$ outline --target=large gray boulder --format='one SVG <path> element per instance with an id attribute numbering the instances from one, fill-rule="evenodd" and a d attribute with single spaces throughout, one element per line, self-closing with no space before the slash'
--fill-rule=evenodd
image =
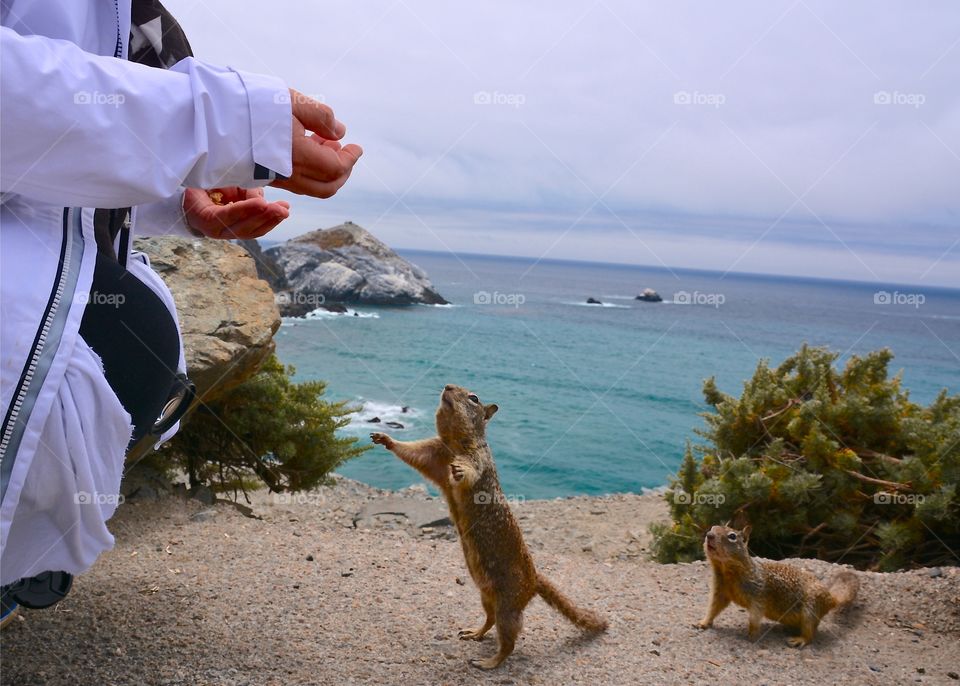
<path id="1" fill-rule="evenodd" d="M 293 303 L 312 303 L 316 307 L 341 303 L 381 305 L 447 304 L 446 300 L 437 292 L 424 271 L 403 258 L 360 226 L 349 221 L 336 227 L 310 232 L 264 251 L 284 272 L 290 290 L 288 299 Z"/>
<path id="2" fill-rule="evenodd" d="M 155 237 L 135 240 L 135 247 L 148 255 L 152 265 L 170 289 L 175 301 L 184 342 L 188 375 L 197 387 L 198 395 L 206 400 L 213 399 L 252 376 L 275 347 L 273 337 L 281 322 L 274 294 L 268 284 L 258 277 L 254 261 L 244 248 L 224 240 Z"/>

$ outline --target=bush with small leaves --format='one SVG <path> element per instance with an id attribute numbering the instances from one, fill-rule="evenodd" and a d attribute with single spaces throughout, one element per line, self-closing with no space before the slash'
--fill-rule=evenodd
<path id="1" fill-rule="evenodd" d="M 272 355 L 256 374 L 214 401 L 200 404 L 187 417 L 181 429 L 161 455 L 171 455 L 175 465 L 187 472 L 192 487 L 206 482 L 222 490 L 230 488 L 244 490 L 252 484 L 263 483 L 273 492 L 306 490 L 325 482 L 329 473 L 344 462 L 363 453 L 368 448 L 359 445 L 356 438 L 341 436 L 336 432 L 349 422 L 349 415 L 356 411 L 342 402 L 328 402 L 322 399 L 326 384 L 320 381 L 292 382 L 293 367 L 285 367 Z"/>

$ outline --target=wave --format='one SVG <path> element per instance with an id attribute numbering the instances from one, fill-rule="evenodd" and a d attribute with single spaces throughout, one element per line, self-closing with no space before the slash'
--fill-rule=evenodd
<path id="1" fill-rule="evenodd" d="M 594 307 L 603 308 L 626 309 L 632 309 L 631 306 L 611 303 L 593 303 L 581 302 L 563 301 L 562 304 L 574 306 Z"/>
<path id="2" fill-rule="evenodd" d="M 346 312 L 332 312 L 321 307 L 306 314 L 304 319 L 331 319 L 343 317 L 368 318 L 379 319 L 380 315 L 376 312 L 361 312 L 353 309 L 347 308 Z"/>
<path id="3" fill-rule="evenodd" d="M 351 415 L 348 427 L 355 430 L 364 431 L 382 430 L 387 431 L 396 431 L 401 429 L 386 426 L 386 422 L 397 422 L 403 425 L 405 430 L 416 424 L 418 419 L 423 416 L 423 412 L 417 408 L 387 403 L 361 398 L 357 398 L 350 406 L 361 408 L 359 412 Z M 373 417 L 378 417 L 381 422 L 369 422 Z"/>
<path id="4" fill-rule="evenodd" d="M 960 316 L 944 314 L 926 314 L 915 309 L 904 311 L 880 311 L 876 313 L 879 316 L 918 319 L 947 320 L 955 321 L 960 320 Z"/>

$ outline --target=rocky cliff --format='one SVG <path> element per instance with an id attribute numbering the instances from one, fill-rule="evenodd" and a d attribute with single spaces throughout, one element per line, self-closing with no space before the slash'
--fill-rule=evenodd
<path id="1" fill-rule="evenodd" d="M 281 324 L 275 297 L 269 285 L 258 277 L 254 261 L 242 247 L 220 240 L 198 240 L 175 237 L 137 238 L 135 248 L 149 255 L 152 265 L 170 289 L 175 300 L 184 341 L 188 373 L 202 398 L 210 400 L 240 383 L 256 372 L 265 358 L 274 350 L 273 336 Z"/>
<path id="2" fill-rule="evenodd" d="M 403 258 L 360 226 L 349 222 L 332 228 L 313 231 L 263 251 L 265 256 L 272 259 L 282 269 L 289 286 L 289 304 L 295 306 L 307 303 L 314 307 L 344 303 L 380 305 L 447 304 L 446 300 L 437 292 L 424 271 Z"/>
<path id="3" fill-rule="evenodd" d="M 254 260 L 257 276 L 266 281 L 274 292 L 280 292 L 288 289 L 289 285 L 284 272 L 274 258 L 265 254 L 257 239 L 245 239 L 234 241 L 245 249 Z"/>

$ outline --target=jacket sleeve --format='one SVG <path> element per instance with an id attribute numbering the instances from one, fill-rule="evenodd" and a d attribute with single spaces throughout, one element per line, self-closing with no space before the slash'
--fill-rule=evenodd
<path id="1" fill-rule="evenodd" d="M 137 236 L 165 236 L 198 237 L 187 227 L 182 207 L 184 188 L 179 188 L 176 193 L 168 198 L 150 203 L 142 204 L 133 208 L 134 213 L 133 220 L 134 231 Z"/>
<path id="2" fill-rule="evenodd" d="M 272 178 L 291 175 L 292 125 L 288 88 L 277 78 L 216 67 L 188 57 L 167 71 L 85 52 L 71 42 L 39 36 L 23 36 L 6 27 L 0 27 L 0 50 L 2 118 L 0 125 L 0 190 L 52 204 L 88 207 L 119 207 L 151 203 L 178 194 L 181 186 L 208 188 L 233 185 L 247 187 L 266 185 Z"/>

